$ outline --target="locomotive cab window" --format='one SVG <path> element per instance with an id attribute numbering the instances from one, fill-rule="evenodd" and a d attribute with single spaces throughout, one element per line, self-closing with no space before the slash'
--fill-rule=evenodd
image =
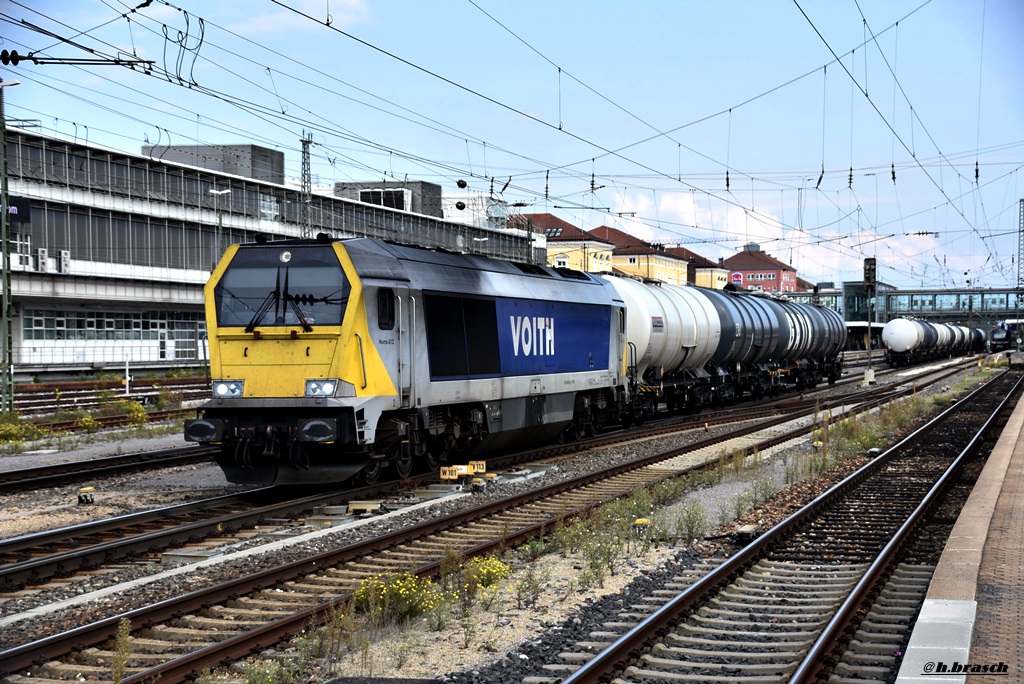
<path id="1" fill-rule="evenodd" d="M 215 309 L 219 325 L 252 328 L 341 325 L 351 288 L 331 245 L 242 245 L 214 290 Z"/>
<path id="2" fill-rule="evenodd" d="M 425 307 L 426 329 L 430 374 L 432 379 L 498 375 L 501 370 L 498 344 L 496 306 L 494 300 L 434 295 L 425 295 Z"/>
<path id="3" fill-rule="evenodd" d="M 382 330 L 393 330 L 395 323 L 395 296 L 393 290 L 389 289 L 380 289 L 377 296 L 378 320 L 378 327 Z"/>

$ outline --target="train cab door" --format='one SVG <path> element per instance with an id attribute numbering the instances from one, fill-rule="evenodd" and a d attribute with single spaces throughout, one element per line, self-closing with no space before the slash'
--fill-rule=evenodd
<path id="1" fill-rule="evenodd" d="M 397 344 L 394 372 L 393 376 L 396 380 L 396 384 L 400 397 L 400 408 L 406 408 L 415 407 L 414 384 L 414 371 L 416 328 L 416 299 L 408 291 L 396 290 L 393 294 L 393 299 Z"/>

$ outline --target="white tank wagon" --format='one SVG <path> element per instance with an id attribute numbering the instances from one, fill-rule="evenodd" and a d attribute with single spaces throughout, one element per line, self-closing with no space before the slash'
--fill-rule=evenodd
<path id="1" fill-rule="evenodd" d="M 731 401 L 746 395 L 757 397 L 778 391 L 783 385 L 811 386 L 825 379 L 832 383 L 841 373 L 839 354 L 846 341 L 846 324 L 835 311 L 763 296 L 638 280 L 626 277 L 602 276 L 616 290 L 626 309 L 627 364 L 635 397 L 645 400 L 639 413 L 652 413 L 660 403 L 672 410 L 699 410 L 703 405 Z"/>
<path id="2" fill-rule="evenodd" d="M 623 301 L 627 312 L 626 333 L 631 357 L 628 361 L 638 376 L 645 376 L 651 373 L 658 377 L 687 372 L 699 371 L 711 360 L 719 346 L 721 327 L 718 314 L 711 302 L 694 288 L 667 286 L 657 286 L 628 278 L 602 276 L 616 291 Z"/>
<path id="3" fill-rule="evenodd" d="M 886 360 L 890 367 L 913 364 L 923 361 L 977 352 L 984 344 L 984 332 L 980 329 L 945 323 L 934 323 L 923 320 L 907 318 L 898 318 L 887 322 L 882 331 L 882 342 L 886 349 Z"/>

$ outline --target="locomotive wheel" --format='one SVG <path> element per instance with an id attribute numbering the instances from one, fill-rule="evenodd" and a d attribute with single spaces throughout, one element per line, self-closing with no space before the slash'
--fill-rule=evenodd
<path id="1" fill-rule="evenodd" d="M 426 472 L 430 472 L 439 471 L 442 461 L 439 455 L 432 450 L 429 450 L 424 453 L 424 463 L 425 461 Z"/>
<path id="2" fill-rule="evenodd" d="M 581 424 L 577 424 L 575 428 L 575 441 L 581 441 L 585 439 L 588 435 L 588 430 L 587 425 Z"/>
<path id="3" fill-rule="evenodd" d="M 378 482 L 382 469 L 380 460 L 375 460 L 364 468 L 359 474 L 359 477 L 365 485 L 373 485 Z"/>
<path id="4" fill-rule="evenodd" d="M 407 479 L 412 475 L 414 463 L 413 456 L 409 450 L 403 450 L 399 447 L 394 448 L 395 453 L 391 456 L 391 462 L 396 474 L 399 479 Z"/>

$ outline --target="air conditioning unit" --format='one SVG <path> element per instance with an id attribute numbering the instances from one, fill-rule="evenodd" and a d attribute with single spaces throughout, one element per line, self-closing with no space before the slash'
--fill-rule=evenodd
<path id="1" fill-rule="evenodd" d="M 64 274 L 70 273 L 71 267 L 70 250 L 60 250 L 59 253 L 58 272 Z"/>
<path id="2" fill-rule="evenodd" d="M 37 248 L 36 253 L 36 270 L 44 273 L 48 271 L 48 250 L 45 248 Z"/>

